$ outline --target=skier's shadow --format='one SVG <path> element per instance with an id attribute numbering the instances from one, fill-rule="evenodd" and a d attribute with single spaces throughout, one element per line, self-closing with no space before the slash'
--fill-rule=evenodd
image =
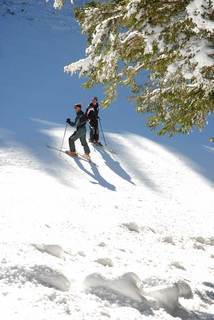
<path id="1" fill-rule="evenodd" d="M 116 174 L 121 178 L 125 180 L 133 185 L 135 185 L 135 184 L 132 180 L 131 176 L 122 168 L 119 162 L 111 157 L 108 152 L 107 152 L 102 148 L 96 148 L 96 152 L 97 151 L 100 153 L 104 160 L 107 166 Z"/>
<path id="2" fill-rule="evenodd" d="M 98 184 L 99 184 L 103 187 L 108 189 L 112 191 L 116 191 L 116 187 L 112 184 L 110 183 L 101 176 L 98 169 L 96 165 L 91 164 L 91 169 L 93 173 L 92 173 L 85 168 L 82 163 L 80 159 L 76 158 L 74 158 L 75 161 L 79 168 L 87 174 L 92 178 L 96 180 Z M 92 183 L 94 183 L 93 181 Z"/>

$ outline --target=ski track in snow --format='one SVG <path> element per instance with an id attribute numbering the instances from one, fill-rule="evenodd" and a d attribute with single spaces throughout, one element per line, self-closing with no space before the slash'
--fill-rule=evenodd
<path id="1" fill-rule="evenodd" d="M 112 154 L 106 149 L 92 149 L 92 158 L 99 167 L 92 166 L 88 163 L 79 159 L 72 159 L 63 154 L 46 148 L 46 144 L 60 146 L 64 129 L 62 124 L 39 120 L 33 111 L 30 119 L 23 121 L 26 110 L 22 119 L 15 103 L 10 105 L 5 98 L 4 103 L 9 118 L 15 119 L 13 125 L 7 127 L 7 117 L 2 117 L 5 123 L 0 130 L 0 173 L 1 177 L 0 226 L 0 296 L 1 314 L 4 320 L 41 320 L 45 319 L 66 320 L 102 320 L 106 319 L 141 320 L 199 319 L 214 320 L 214 259 L 213 186 L 210 181 L 200 174 L 193 163 L 184 156 L 166 148 L 159 144 L 137 134 L 108 132 L 107 137 L 109 145 L 117 154 Z M 213 149 L 209 146 L 204 146 L 202 156 L 211 156 Z M 59 27 L 50 19 L 51 32 Z M 72 131 L 68 130 L 64 148 L 68 148 L 67 139 Z M 43 112 L 44 105 L 40 105 L 39 111 Z M 77 149 L 81 151 L 81 145 L 77 143 Z M 67 30 L 67 24 L 61 24 Z"/>

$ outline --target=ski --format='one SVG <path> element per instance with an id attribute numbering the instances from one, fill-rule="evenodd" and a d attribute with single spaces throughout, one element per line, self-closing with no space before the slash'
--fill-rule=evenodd
<path id="1" fill-rule="evenodd" d="M 56 147 L 50 145 L 46 145 L 47 148 L 60 152 L 65 154 L 71 158 L 76 159 L 81 159 L 95 166 L 99 166 L 97 164 L 90 159 L 87 159 L 83 154 L 77 153 L 77 156 L 75 157 L 73 157 L 67 154 L 66 151 Z"/>
<path id="2" fill-rule="evenodd" d="M 63 153 L 67 153 L 65 151 L 61 149 L 50 145 L 46 145 L 47 148 L 57 151 Z"/>
<path id="3" fill-rule="evenodd" d="M 84 160 L 89 163 L 96 167 L 98 167 L 98 166 L 93 160 L 89 159 L 88 159 L 84 156 L 85 155 L 77 152 L 77 158 L 82 158 L 80 159 Z M 68 155 L 70 158 L 69 154 Z"/>
<path id="4" fill-rule="evenodd" d="M 89 163 L 97 167 L 98 165 L 90 159 L 86 158 L 83 154 L 77 153 L 77 158 L 82 158 L 80 159 L 84 160 Z M 65 153 L 67 154 L 66 151 Z M 70 157 L 72 158 L 71 155 Z"/>

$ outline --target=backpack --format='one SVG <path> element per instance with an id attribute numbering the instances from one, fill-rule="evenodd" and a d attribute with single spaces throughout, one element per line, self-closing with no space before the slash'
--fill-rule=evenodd
<path id="1" fill-rule="evenodd" d="M 87 120 L 91 120 L 89 116 L 90 111 L 93 111 L 94 113 L 94 108 L 90 105 L 89 105 L 86 110 L 85 113 L 85 117 L 86 115 Z"/>

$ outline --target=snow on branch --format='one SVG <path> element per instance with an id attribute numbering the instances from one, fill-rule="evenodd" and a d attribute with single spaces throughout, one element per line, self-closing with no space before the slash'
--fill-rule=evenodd
<path id="1" fill-rule="evenodd" d="M 54 4 L 53 5 L 55 9 L 62 9 L 63 5 L 64 7 L 65 1 L 66 0 L 54 0 Z M 71 4 L 73 4 L 73 0 L 69 0 L 71 1 Z M 47 2 L 50 0 L 46 0 Z"/>
<path id="2" fill-rule="evenodd" d="M 64 72 L 74 74 L 72 73 L 79 72 L 81 77 L 84 74 L 89 71 L 93 63 L 90 57 L 86 57 L 88 58 L 82 59 L 76 62 L 64 67 Z"/>
<path id="3" fill-rule="evenodd" d="M 214 31 L 214 21 L 211 21 L 211 19 L 208 19 L 208 14 L 210 3 L 213 11 L 214 4 L 213 0 L 210 1 L 206 0 L 194 0 L 189 3 L 189 4 L 186 9 L 186 11 L 189 17 L 193 22 L 195 26 L 195 31 L 198 32 L 201 30 L 205 30 L 210 32 L 213 33 Z"/>

